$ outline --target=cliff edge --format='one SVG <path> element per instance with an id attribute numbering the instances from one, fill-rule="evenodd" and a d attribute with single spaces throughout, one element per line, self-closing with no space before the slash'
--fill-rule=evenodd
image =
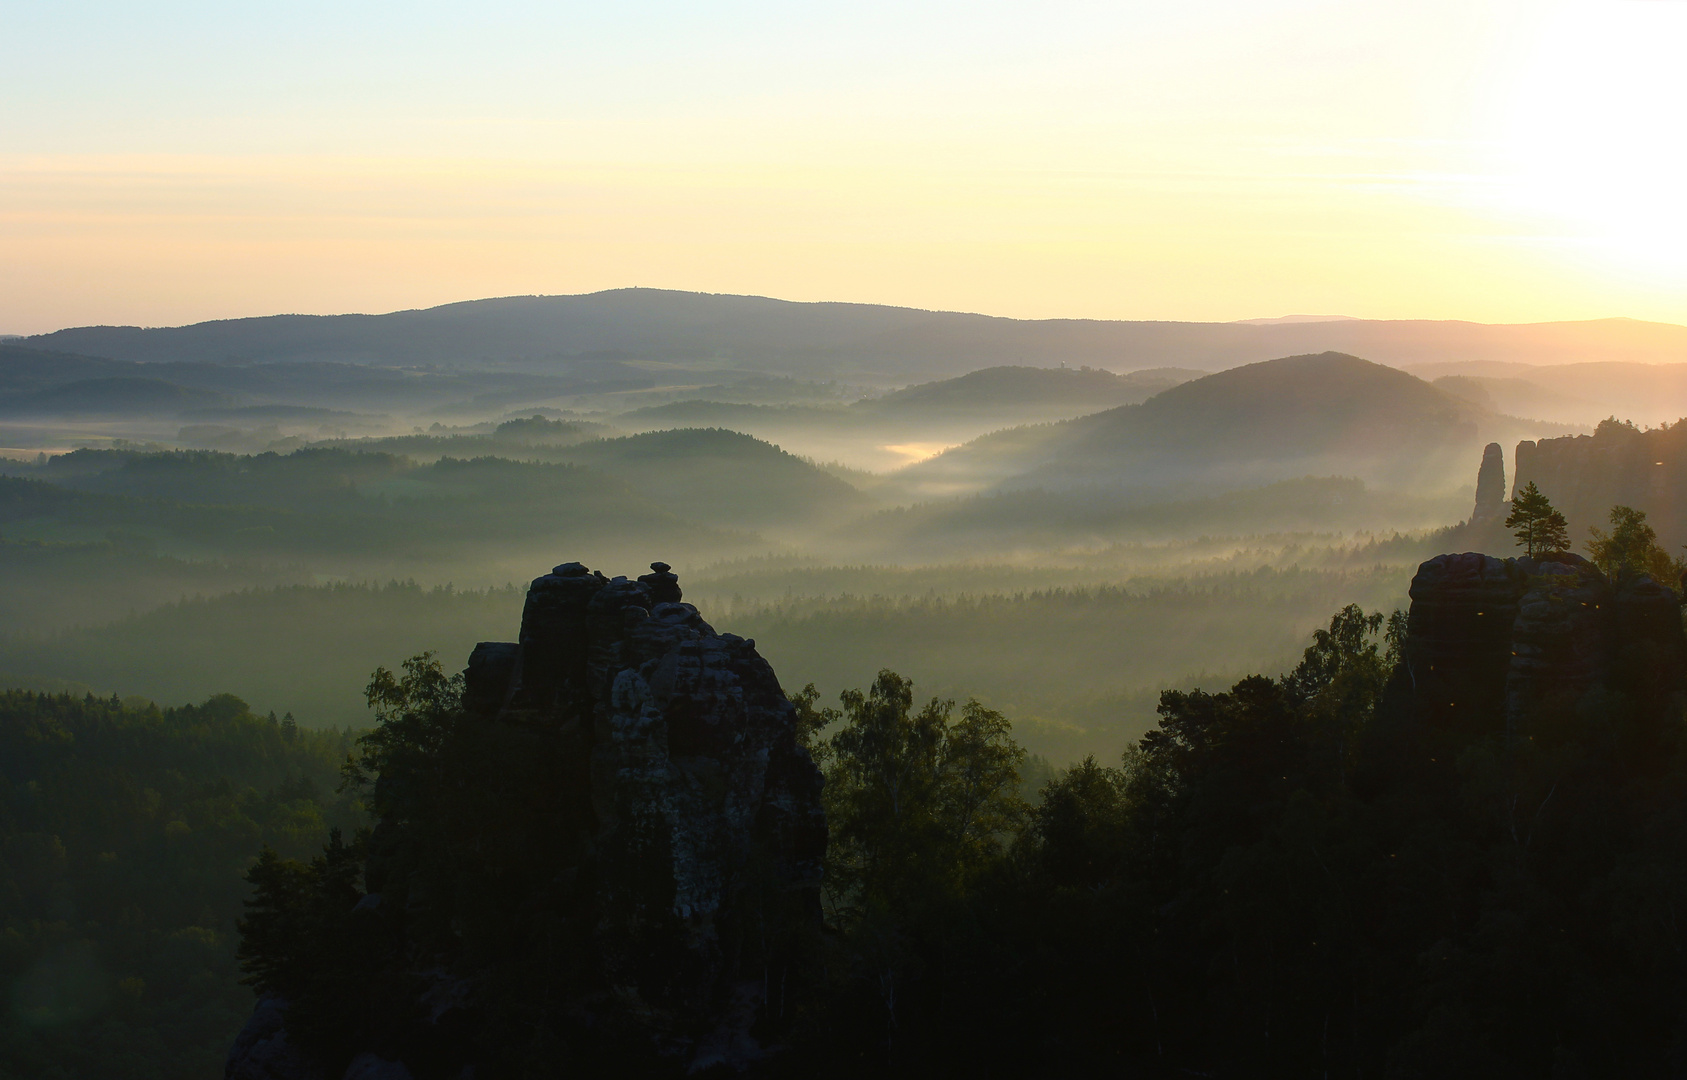
<path id="1" fill-rule="evenodd" d="M 1497 557 L 1468 552 L 1440 555 L 1421 564 L 1410 586 L 1411 603 L 1402 660 L 1390 686 L 1391 703 L 1432 731 L 1502 735 L 1507 743 L 1531 738 L 1535 730 L 1585 706 L 1591 695 L 1624 695 L 1652 711 L 1661 710 L 1687 690 L 1687 642 L 1675 593 L 1642 574 L 1612 582 L 1580 555 L 1562 554 L 1538 559 Z"/>

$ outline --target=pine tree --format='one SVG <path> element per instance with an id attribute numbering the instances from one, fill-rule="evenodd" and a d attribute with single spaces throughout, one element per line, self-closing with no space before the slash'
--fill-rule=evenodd
<path id="1" fill-rule="evenodd" d="M 1567 521 L 1532 481 L 1511 500 L 1511 511 L 1504 524 L 1508 529 L 1512 529 L 1519 545 L 1524 546 L 1529 557 L 1566 551 L 1569 546 Z"/>

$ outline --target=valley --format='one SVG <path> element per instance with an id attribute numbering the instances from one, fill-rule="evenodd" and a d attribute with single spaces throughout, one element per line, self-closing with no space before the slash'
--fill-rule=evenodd
<path id="1" fill-rule="evenodd" d="M 459 656 L 507 615 L 533 565 L 670 560 L 693 598 L 722 628 L 762 640 L 786 681 L 834 694 L 891 662 L 933 694 L 978 697 L 1014 716 L 1028 748 L 1057 762 L 1116 751 L 1151 725 L 1159 691 L 1291 665 L 1309 628 L 1342 603 L 1399 608 L 1413 567 L 1460 534 L 1484 444 L 1552 446 L 1590 432 L 1600 410 L 1644 399 L 1665 408 L 1675 365 L 1614 361 L 1524 365 L 1509 359 L 1388 364 L 1333 350 L 1247 360 L 1246 350 L 1367 340 L 1362 321 L 1237 328 L 1013 322 L 934 313 L 633 292 L 491 303 L 375 317 L 247 320 L 168 330 L 89 328 L 0 343 L 0 463 L 1 679 L 13 687 L 117 689 L 175 703 L 226 690 L 325 728 L 365 723 L 357 689 L 397 639 Z M 1558 337 L 1547 361 L 1579 339 L 1604 356 L 1670 346 L 1667 335 L 1591 324 Z M 1425 327 L 1412 349 L 1457 331 L 1499 358 L 1545 329 Z M 986 364 L 1006 339 L 1034 343 L 1039 363 Z M 1104 341 L 1148 366 L 1096 365 Z"/>

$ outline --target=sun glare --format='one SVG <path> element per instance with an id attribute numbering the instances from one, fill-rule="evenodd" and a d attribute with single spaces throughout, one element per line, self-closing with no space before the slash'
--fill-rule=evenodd
<path id="1" fill-rule="evenodd" d="M 1517 75 L 1501 94 L 1494 141 L 1500 200 L 1511 211 L 1545 217 L 1562 229 L 1565 240 L 1634 271 L 1687 271 L 1687 144 L 1683 130 L 1687 101 L 1687 64 L 1682 61 L 1687 39 L 1687 3 L 1652 0 L 1581 1 L 1563 4 L 1525 53 Z"/>

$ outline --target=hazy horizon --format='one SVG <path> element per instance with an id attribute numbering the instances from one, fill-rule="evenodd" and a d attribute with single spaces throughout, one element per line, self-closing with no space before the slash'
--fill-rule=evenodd
<path id="1" fill-rule="evenodd" d="M 1687 74 L 1675 60 L 1687 7 L 1671 3 L 1493 0 L 1384 9 L 1295 0 L 1265 6 L 1218 0 L 1161 9 L 1086 4 L 864 5 L 833 11 L 742 3 L 624 9 L 503 3 L 476 8 L 205 11 L 182 1 L 136 11 L 108 2 L 8 7 L 9 60 L 1 74 L 0 328 L 20 335 L 75 325 L 174 325 L 274 310 L 315 313 L 424 307 L 468 296 L 583 293 L 623 284 L 1045 317 L 1230 321 L 1308 312 L 1507 323 L 1614 316 L 1687 322 L 1687 226 L 1677 194 L 1684 158 L 1655 104 L 1681 101 Z"/>
<path id="2" fill-rule="evenodd" d="M 1687 1061 L 1687 503 L 1687 0 L 1269 0 L 775 3 L 771 0 L 214 4 L 201 0 L 0 0 L 0 1080 L 437 1080 L 442 1077 L 1273 1076 L 1655 1076 Z"/>

